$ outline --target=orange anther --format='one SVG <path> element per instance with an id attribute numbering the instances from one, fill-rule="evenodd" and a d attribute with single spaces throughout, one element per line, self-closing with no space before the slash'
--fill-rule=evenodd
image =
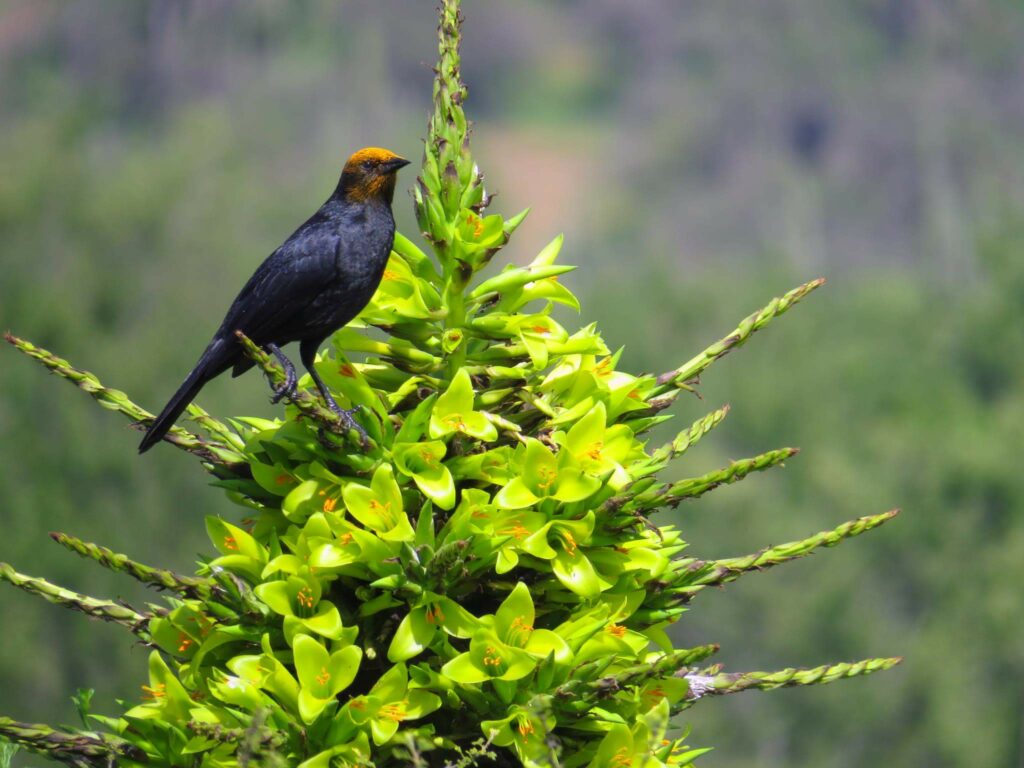
<path id="1" fill-rule="evenodd" d="M 611 623 L 605 628 L 608 633 L 614 637 L 621 638 L 625 636 L 628 630 L 625 626 L 614 623 Z"/>
<path id="2" fill-rule="evenodd" d="M 142 685 L 143 697 L 145 699 L 155 700 L 163 698 L 166 696 L 166 685 L 162 683 L 158 683 L 152 687 L 146 685 Z"/>

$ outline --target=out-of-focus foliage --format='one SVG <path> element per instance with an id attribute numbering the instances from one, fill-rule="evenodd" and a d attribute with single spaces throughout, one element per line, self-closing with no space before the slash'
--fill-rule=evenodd
<path id="1" fill-rule="evenodd" d="M 704 385 L 709 406 L 731 401 L 730 431 L 707 438 L 723 458 L 748 454 L 770 436 L 807 448 L 781 475 L 722 490 L 681 522 L 686 537 L 729 554 L 739 521 L 754 547 L 893 503 L 906 506 L 900 522 L 870 545 L 732 586 L 733 600 L 710 601 L 702 617 L 732 649 L 727 626 L 746 636 L 754 616 L 768 657 L 725 657 L 730 664 L 823 660 L 842 650 L 906 653 L 912 661 L 896 674 L 819 691 L 744 698 L 697 713 L 703 733 L 716 729 L 715 765 L 802 765 L 925 764 L 937 766 L 1014 765 L 1021 760 L 1019 622 L 1021 487 L 1016 478 L 1022 313 L 1020 230 L 1000 223 L 1022 205 L 1022 7 L 1002 0 L 959 5 L 932 0 L 769 0 L 761 4 L 525 0 L 474 7 L 466 56 L 480 134 L 477 148 L 504 209 L 536 205 L 513 257 L 527 260 L 553 229 L 569 232 L 573 263 L 595 264 L 570 283 L 635 371 L 717 336 L 772 289 L 782 290 L 810 265 L 832 281 L 798 322 L 783 325 Z M 370 142 L 415 151 L 430 77 L 432 5 L 389 0 L 292 4 L 12 0 L 0 7 L 0 322 L 73 359 L 153 408 L 173 390 L 253 267 L 326 197 L 346 152 Z M 10 357 L 0 365 L 0 511 L 5 559 L 37 562 L 39 570 L 86 591 L 137 598 L 118 577 L 84 569 L 43 540 L 46 530 L 63 529 L 186 570 L 205 543 L 185 513 L 209 493 L 182 456 L 156 452 L 137 462 L 134 435 L 106 414 Z M 0 653 L 0 709 L 44 720 L 64 705 L 68 722 L 76 716 L 65 691 L 95 683 L 101 705 L 134 691 L 146 654 L 123 652 L 118 630 L 76 622 L 21 595 L 0 592 L 6 642 Z M 270 412 L 263 385 L 252 376 L 207 387 L 202 404 L 223 413 Z M 764 595 L 806 580 L 823 586 L 766 614 Z M 838 601 L 839 586 L 864 578 L 862 598 Z M 398 198 L 399 228 L 413 230 L 410 207 Z M 834 750 L 831 733 L 860 749 Z M 104 451 L 79 450 L 98 438 Z M 862 735 L 885 725 L 884 739 Z"/>

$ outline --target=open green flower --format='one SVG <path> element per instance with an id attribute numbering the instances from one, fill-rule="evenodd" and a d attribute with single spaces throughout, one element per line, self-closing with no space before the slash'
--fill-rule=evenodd
<path id="1" fill-rule="evenodd" d="M 460 433 L 486 441 L 497 440 L 497 429 L 486 417 L 483 413 L 473 410 L 474 396 L 472 385 L 469 375 L 464 369 L 460 369 L 453 377 L 448 389 L 436 399 L 430 418 L 429 431 L 430 436 L 435 439 L 456 433 Z"/>
<path id="2" fill-rule="evenodd" d="M 572 658 L 572 652 L 567 643 L 553 631 L 534 628 L 535 611 L 528 587 L 520 581 L 492 617 L 483 617 L 481 621 L 491 625 L 474 635 L 468 651 L 457 656 L 442 667 L 442 674 L 459 683 L 477 683 L 489 680 L 515 681 L 529 675 L 540 661 L 551 655 L 556 663 L 568 663 Z"/>
<path id="3" fill-rule="evenodd" d="M 348 512 L 368 529 L 386 541 L 411 541 L 415 535 L 413 529 L 403 508 L 401 493 L 390 464 L 381 464 L 375 472 L 369 488 L 355 483 L 350 483 L 343 489 L 343 498 Z"/>
<path id="4" fill-rule="evenodd" d="M 492 743 L 500 747 L 513 747 L 522 764 L 531 768 L 540 765 L 537 761 L 551 754 L 543 736 L 555 728 L 556 720 L 550 716 L 543 718 L 537 713 L 520 705 L 513 705 L 509 709 L 506 717 L 495 720 L 488 720 L 481 722 L 481 730 L 489 738 L 493 736 Z"/>
<path id="5" fill-rule="evenodd" d="M 624 466 L 633 456 L 643 455 L 641 445 L 635 438 L 631 429 L 623 424 L 607 427 L 607 412 L 604 403 L 600 402 L 566 432 L 555 432 L 553 437 L 579 464 L 586 473 L 597 476 L 612 475 L 608 483 L 618 491 L 632 480 Z"/>
<path id="6" fill-rule="evenodd" d="M 321 601 L 322 588 L 318 579 L 310 577 L 290 576 L 286 579 L 267 582 L 256 587 L 254 592 L 272 611 L 284 617 L 284 629 L 286 638 L 292 638 L 298 633 L 304 630 L 335 640 L 341 640 L 347 633 L 336 605 L 328 601 Z"/>
<path id="7" fill-rule="evenodd" d="M 149 684 L 142 686 L 143 697 L 147 702 L 130 709 L 124 717 L 144 719 L 162 719 L 167 721 L 184 720 L 190 718 L 190 713 L 196 706 L 185 689 L 157 651 L 153 651 L 149 657 Z"/>
<path id="8" fill-rule="evenodd" d="M 587 768 L 681 768 L 692 763 L 695 758 L 711 750 L 703 749 L 689 750 L 681 744 L 681 739 L 666 739 L 665 734 L 669 719 L 669 699 L 660 698 L 657 705 L 649 709 L 636 719 L 632 727 L 624 723 L 613 723 L 599 744 L 592 760 L 587 764 Z"/>
<path id="9" fill-rule="evenodd" d="M 400 472 L 412 478 L 421 491 L 436 504 L 443 509 L 451 509 L 455 504 L 455 485 L 451 472 L 441 461 L 447 450 L 445 443 L 439 440 L 429 442 L 397 443 L 392 449 L 395 465 Z"/>
<path id="10" fill-rule="evenodd" d="M 363 652 L 358 646 L 348 645 L 330 654 L 321 642 L 307 635 L 298 635 L 293 646 L 295 666 L 300 685 L 298 704 L 300 715 L 305 723 L 313 722 L 335 697 L 352 683 L 357 673 Z"/>
<path id="11" fill-rule="evenodd" d="M 462 480 L 476 480 L 496 485 L 504 485 L 513 477 L 513 470 L 511 466 L 513 454 L 512 448 L 508 446 L 502 446 L 491 450 L 457 457 L 447 460 L 446 465 L 454 475 Z"/>
<path id="12" fill-rule="evenodd" d="M 593 511 L 589 511 L 580 520 L 553 520 L 548 522 L 523 542 L 522 550 L 532 556 L 550 562 L 552 571 L 562 584 L 574 592 L 585 597 L 592 597 L 611 587 L 613 583 L 602 577 L 581 548 L 589 543 L 594 528 L 595 516 Z"/>
<path id="13" fill-rule="evenodd" d="M 534 628 L 535 616 L 535 606 L 529 589 L 524 582 L 518 582 L 508 596 L 502 603 L 494 615 L 493 625 L 498 638 L 510 646 L 520 648 L 539 659 L 552 655 L 555 663 L 564 664 L 572 660 L 572 652 L 565 640 L 553 631 Z"/>
<path id="14" fill-rule="evenodd" d="M 429 282 L 418 279 L 404 258 L 396 252 L 392 252 L 382 276 L 381 283 L 370 304 L 360 315 L 365 321 L 380 324 L 389 324 L 408 319 L 421 319 L 430 317 L 432 312 L 430 304 L 436 306 L 440 300 L 435 291 L 431 291 Z"/>
<path id="15" fill-rule="evenodd" d="M 650 644 L 650 639 L 646 636 L 619 623 L 612 617 L 601 624 L 599 631 L 594 632 L 582 645 L 576 652 L 575 657 L 578 664 L 597 659 L 614 657 L 637 658 Z"/>
<path id="16" fill-rule="evenodd" d="M 567 503 L 584 500 L 601 488 L 601 481 L 585 474 L 568 452 L 562 451 L 557 457 L 540 441 L 534 438 L 525 438 L 525 445 L 517 447 L 514 461 L 521 469 L 521 474 L 513 478 L 495 495 L 494 504 L 505 509 L 519 509 L 534 506 L 547 497 Z"/>
<path id="17" fill-rule="evenodd" d="M 209 567 L 213 570 L 224 569 L 258 583 L 262 571 L 268 559 L 267 550 L 248 533 L 240 528 L 214 516 L 208 516 L 205 521 L 208 535 L 221 556 L 210 562 Z"/>
<path id="18" fill-rule="evenodd" d="M 227 667 L 244 682 L 252 685 L 270 694 L 283 706 L 293 713 L 298 713 L 299 683 L 284 664 L 278 658 L 271 646 L 269 635 L 264 635 L 261 640 L 263 653 L 258 655 L 242 655 L 234 657 L 227 662 Z"/>
<path id="19" fill-rule="evenodd" d="M 475 550 L 480 558 L 496 557 L 495 570 L 500 574 L 508 572 L 518 564 L 520 552 L 524 551 L 524 542 L 547 523 L 548 517 L 542 513 L 526 510 L 499 510 L 492 504 L 490 494 L 478 489 L 467 489 L 463 492 L 459 506 L 442 531 L 441 537 L 456 539 L 475 538 Z"/>
<path id="20" fill-rule="evenodd" d="M 420 719 L 441 707 L 441 699 L 433 693 L 409 686 L 408 673 L 405 664 L 399 663 L 390 668 L 376 683 L 367 694 L 350 700 L 345 707 L 345 711 L 354 724 L 361 726 L 368 724 L 374 743 L 380 745 L 392 739 L 404 721 Z"/>
<path id="21" fill-rule="evenodd" d="M 321 752 L 298 765 L 297 768 L 331 768 L 331 766 L 357 766 L 367 764 L 372 756 L 368 736 L 364 733 L 360 732 L 349 742 L 342 744 L 336 744 L 330 748 Z"/>
<path id="22" fill-rule="evenodd" d="M 434 593 L 425 592 L 419 602 L 403 619 L 396 630 L 387 653 L 388 659 L 393 662 L 405 661 L 417 655 L 426 649 L 439 631 L 455 637 L 470 638 L 480 627 L 480 622 L 454 600 Z"/>

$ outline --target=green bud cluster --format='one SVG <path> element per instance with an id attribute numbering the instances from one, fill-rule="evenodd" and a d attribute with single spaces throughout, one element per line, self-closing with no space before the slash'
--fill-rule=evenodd
<path id="1" fill-rule="evenodd" d="M 90 716 L 99 730 L 68 734 L 0 719 L 0 735 L 69 763 L 233 768 L 253 762 L 309 768 L 481 764 L 610 768 L 685 766 L 706 750 L 689 748 L 674 716 L 708 695 L 825 682 L 887 668 L 897 660 L 884 659 L 773 673 L 728 674 L 701 664 L 718 646 L 675 647 L 670 631 L 700 591 L 858 535 L 890 519 L 890 512 L 745 557 L 706 561 L 684 556 L 686 543 L 676 527 L 651 521 L 657 511 L 783 462 L 795 449 L 777 449 L 691 479 L 661 484 L 655 476 L 724 420 L 726 407 L 706 415 L 663 447 L 651 448 L 646 437 L 678 392 L 692 388 L 694 377 L 821 284 L 811 282 L 776 300 L 680 368 L 660 376 L 625 373 L 593 323 L 572 333 L 552 316 L 555 304 L 580 310 L 579 301 L 559 279 L 573 268 L 557 263 L 563 240 L 558 236 L 526 266 L 508 265 L 495 276 L 479 276 L 526 216 L 485 215 L 488 198 L 470 151 L 458 52 L 460 18 L 457 0 L 446 0 L 441 7 L 440 54 L 423 165 L 413 192 L 419 228 L 434 258 L 399 234 L 379 290 L 357 323 L 338 332 L 316 368 L 346 407 L 358 407 L 371 442 L 367 450 L 352 442 L 303 379 L 301 392 L 278 419 L 238 418 L 228 426 L 195 407 L 190 413 L 204 437 L 176 429 L 170 441 L 200 458 L 241 512 L 205 521 L 215 553 L 190 577 L 151 567 L 60 533 L 54 539 L 83 556 L 172 594 L 147 612 L 73 593 L 1 566 L 0 579 L 47 599 L 127 627 L 153 648 L 140 699 L 118 716 Z M 144 424 L 150 417 L 124 395 L 21 339 L 8 340 L 106 405 Z M 242 338 L 255 362 L 275 381 L 284 376 L 270 358 Z"/>

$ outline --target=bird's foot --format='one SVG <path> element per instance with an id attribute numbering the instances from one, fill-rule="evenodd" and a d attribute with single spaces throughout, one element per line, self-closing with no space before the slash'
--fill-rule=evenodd
<path id="1" fill-rule="evenodd" d="M 339 407 L 332 409 L 341 420 L 343 425 L 349 430 L 355 430 L 359 436 L 360 446 L 366 451 L 370 446 L 370 440 L 368 435 L 364 428 L 354 419 L 354 415 L 361 410 L 361 406 L 356 406 L 350 409 L 343 409 Z"/>
<path id="2" fill-rule="evenodd" d="M 297 375 L 293 367 L 286 369 L 286 380 L 283 384 L 276 386 L 272 386 L 274 394 L 271 398 L 271 403 L 276 404 L 286 397 L 293 399 L 297 392 Z"/>
<path id="3" fill-rule="evenodd" d="M 281 401 L 286 396 L 293 400 L 297 390 L 297 374 L 294 366 L 288 358 L 281 350 L 277 344 L 272 343 L 268 343 L 265 348 L 275 356 L 285 372 L 286 380 L 282 385 L 272 387 L 274 394 L 271 399 L 271 403 L 275 404 Z"/>

